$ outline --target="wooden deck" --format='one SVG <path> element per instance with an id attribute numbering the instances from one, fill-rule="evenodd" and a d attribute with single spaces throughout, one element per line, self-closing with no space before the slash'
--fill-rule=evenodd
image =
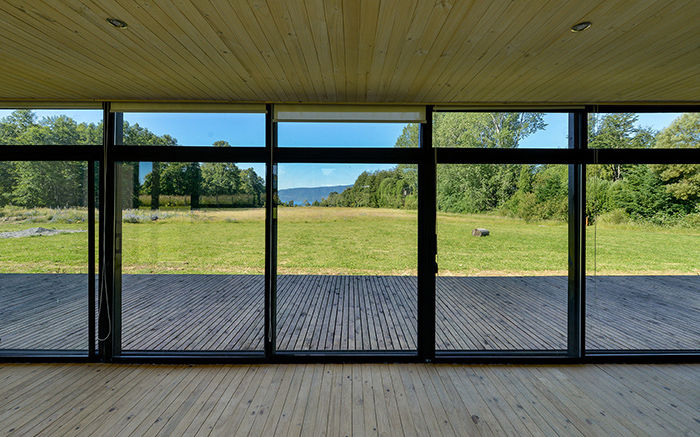
<path id="1" fill-rule="evenodd" d="M 126 350 L 262 350 L 264 278 L 250 275 L 124 275 L 122 347 Z M 280 276 L 278 283 L 278 350 L 410 350 L 416 348 L 416 278 L 388 276 Z M 566 277 L 440 277 L 437 281 L 437 350 L 553 350 L 566 348 Z M 700 276 L 619 276 L 588 280 L 587 317 L 587 347 L 595 349 L 700 349 Z M 86 275 L 4 274 L 0 276 L 0 349 L 87 349 Z"/>
<path id="2" fill-rule="evenodd" d="M 272 436 L 357 436 L 374 435 L 397 436 L 489 436 L 494 435 L 527 436 L 563 435 L 568 436 L 671 436 L 698 435 L 700 379 L 700 365 L 481 366 L 428 365 L 424 364 L 195 366 L 20 364 L 0 364 L 0 435 L 15 436 L 39 435 L 178 436 L 237 435 Z"/>

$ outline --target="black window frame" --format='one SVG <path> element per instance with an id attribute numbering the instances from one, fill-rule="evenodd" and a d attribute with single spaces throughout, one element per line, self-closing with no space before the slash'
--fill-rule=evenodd
<path id="1" fill-rule="evenodd" d="M 94 308 L 96 297 L 101 301 L 97 333 L 92 322 L 88 355 L 49 351 L 0 351 L 0 361 L 80 362 L 237 363 L 384 362 L 507 363 L 680 362 L 697 362 L 700 358 L 700 350 L 585 350 L 585 343 L 585 171 L 588 164 L 700 163 L 700 149 L 587 149 L 588 114 L 596 112 L 699 112 L 700 105 L 607 105 L 564 108 L 532 107 L 525 106 L 516 108 L 497 106 L 475 109 L 486 112 L 565 112 L 569 114 L 569 149 L 478 149 L 432 148 L 432 105 L 426 105 L 426 122 L 420 124 L 420 148 L 333 148 L 277 147 L 277 122 L 273 121 L 274 104 L 266 104 L 265 129 L 265 147 L 239 147 L 225 148 L 178 146 L 168 147 L 168 157 L 164 160 L 162 147 L 145 146 L 137 147 L 116 145 L 118 115 L 110 111 L 110 101 L 103 104 L 103 145 L 84 146 L 0 146 L 0 161 L 87 161 L 91 170 L 99 163 L 99 231 L 95 233 L 94 192 L 90 212 L 90 275 L 90 308 Z M 120 255 L 119 245 L 121 236 L 115 221 L 116 165 L 122 161 L 165 161 L 178 162 L 258 162 L 266 164 L 265 273 L 265 345 L 263 353 L 235 352 L 130 353 L 122 354 L 115 339 L 115 332 L 121 332 L 119 279 L 116 274 Z M 333 353 L 327 352 L 278 354 L 274 349 L 276 277 L 277 212 L 273 201 L 277 187 L 277 163 L 409 163 L 418 165 L 418 345 L 416 354 L 368 353 Z M 566 352 L 517 351 L 473 352 L 461 354 L 435 353 L 435 292 L 437 244 L 436 225 L 436 167 L 438 163 L 464 163 L 569 164 L 569 202 L 568 347 Z M 94 247 L 95 235 L 99 235 L 99 290 L 95 290 Z M 108 338 L 99 343 L 99 350 L 94 350 L 95 335 Z"/>

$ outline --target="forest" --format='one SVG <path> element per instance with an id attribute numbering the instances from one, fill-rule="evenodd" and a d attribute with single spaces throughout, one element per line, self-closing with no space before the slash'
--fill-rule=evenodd
<path id="1" fill-rule="evenodd" d="M 125 163 L 120 167 L 122 184 L 127 190 L 122 190 L 122 205 L 126 208 L 137 208 L 144 205 L 154 209 L 164 206 L 183 206 L 186 197 L 188 206 L 196 210 L 205 199 L 206 206 L 219 206 L 254 207 L 263 205 L 265 189 L 264 181 L 252 168 L 244 169 L 238 168 L 235 163 L 165 163 L 153 162 L 150 170 L 141 181 L 139 163 Z M 28 161 L 22 162 L 0 161 L 0 207 L 6 205 L 58 208 L 76 206 L 86 206 L 87 163 L 83 162 L 60 161 L 56 162 Z M 102 123 L 79 123 L 67 116 L 44 117 L 39 119 L 33 111 L 19 110 L 0 120 L 0 145 L 102 145 Z M 178 146 L 177 140 L 169 135 L 158 136 L 146 128 L 125 122 L 123 126 L 123 145 Z M 226 141 L 216 141 L 214 147 L 231 147 Z M 161 198 L 166 201 L 161 206 Z"/>
<path id="2" fill-rule="evenodd" d="M 460 213 L 492 213 L 520 218 L 530 221 L 546 219 L 566 220 L 568 208 L 568 165 L 462 164 L 440 164 L 437 168 L 437 211 Z M 633 221 L 666 224 L 700 225 L 700 164 L 670 164 L 636 165 L 600 164 L 587 166 L 587 214 L 589 222 L 599 219 L 620 223 Z M 435 113 L 433 132 L 433 147 L 516 148 L 523 139 L 546 127 L 541 113 Z M 592 115 L 589 120 L 589 147 L 623 149 L 646 148 L 700 148 L 700 113 L 683 113 L 667 127 L 659 132 L 638 126 L 638 115 L 630 113 Z M 362 173 L 351 187 L 340 193 L 333 193 L 321 202 L 320 206 L 341 206 L 415 209 L 417 205 L 417 173 L 415 165 L 399 165 L 392 170 Z M 396 147 L 416 147 L 418 143 L 418 125 L 412 124 L 406 127 L 396 143 Z"/>
<path id="3" fill-rule="evenodd" d="M 471 164 L 467 165 L 440 164 L 437 169 L 437 207 L 439 211 L 459 213 L 490 213 L 521 218 L 529 221 L 547 219 L 566 220 L 568 207 L 568 165 Z M 587 165 L 587 215 L 591 221 L 601 219 L 617 223 L 636 221 L 663 224 L 679 224 L 700 225 L 700 164 L 619 165 Z M 157 209 L 164 206 L 215 207 L 258 207 L 264 205 L 265 181 L 251 169 L 243 169 L 232 163 L 177 163 L 153 162 L 149 172 L 142 177 L 140 163 L 122 163 L 122 207 Z M 55 208 L 86 205 L 87 164 L 83 162 L 20 162 L 0 161 L 0 206 L 47 207 Z M 542 113 L 438 113 L 434 114 L 433 147 L 517 148 L 522 140 L 546 127 Z M 589 122 L 589 148 L 700 148 L 700 113 L 684 113 L 659 133 L 639 125 L 637 115 L 629 113 L 591 115 Z M 340 193 L 334 192 L 313 206 L 358 207 L 414 209 L 417 205 L 417 170 L 415 165 L 399 165 L 392 169 L 360 174 L 353 186 Z M 27 145 L 86 145 L 102 143 L 102 124 L 80 123 L 66 116 L 38 117 L 32 111 L 18 110 L 0 120 L 0 144 Z M 123 144 L 175 146 L 178 141 L 169 135 L 159 136 L 137 124 L 123 123 Z M 418 145 L 418 125 L 408 124 L 396 142 L 396 147 L 414 147 Z M 231 147 L 226 141 L 216 141 L 214 147 Z"/>

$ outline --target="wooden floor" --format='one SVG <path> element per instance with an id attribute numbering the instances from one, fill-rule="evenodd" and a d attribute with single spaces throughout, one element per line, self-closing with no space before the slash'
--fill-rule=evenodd
<path id="1" fill-rule="evenodd" d="M 172 436 L 186 435 L 257 436 L 356 436 L 371 435 L 452 436 L 508 435 L 513 436 L 675 436 L 700 434 L 700 365 L 481 366 L 433 365 L 418 364 L 203 366 L 0 364 L 0 435 L 15 436 L 45 435 Z"/>
<path id="2" fill-rule="evenodd" d="M 123 319 L 122 346 L 126 350 L 262 350 L 264 284 L 262 275 L 124 275 L 123 280 Z M 416 278 L 389 276 L 279 276 L 278 278 L 278 350 L 410 350 L 416 348 Z M 553 350 L 566 348 L 567 280 L 563 277 L 439 277 L 437 281 L 437 350 Z M 587 285 L 587 347 L 595 349 L 700 349 L 700 276 L 619 276 L 590 279 Z M 0 349 L 87 349 L 86 275 L 2 274 L 0 278 Z"/>

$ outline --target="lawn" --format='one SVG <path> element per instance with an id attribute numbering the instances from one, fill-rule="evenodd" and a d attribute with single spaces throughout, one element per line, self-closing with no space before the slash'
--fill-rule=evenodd
<path id="1" fill-rule="evenodd" d="M 278 269 L 279 274 L 416 274 L 417 218 L 415 211 L 356 208 L 283 208 L 279 208 Z M 137 218 L 123 224 L 123 272 L 128 273 L 189 273 L 262 274 L 264 270 L 264 209 L 238 209 L 234 210 L 173 211 L 161 213 L 158 220 L 150 220 L 150 211 L 136 211 L 129 216 Z M 565 275 L 567 270 L 567 224 L 560 222 L 527 223 L 522 220 L 488 215 L 442 214 L 438 215 L 438 260 L 441 275 Z M 653 225 L 602 225 L 587 228 L 587 266 L 590 274 L 595 268 L 598 274 L 700 274 L 700 229 L 658 227 Z M 0 272 L 87 273 L 87 232 L 49 236 L 0 239 Z M 87 230 L 85 209 L 56 215 L 49 210 L 35 210 L 31 213 L 15 209 L 11 211 L 0 210 L 0 233 L 40 226 L 48 228 Z M 476 227 L 487 228 L 492 232 L 489 237 L 472 237 L 471 230 Z"/>

